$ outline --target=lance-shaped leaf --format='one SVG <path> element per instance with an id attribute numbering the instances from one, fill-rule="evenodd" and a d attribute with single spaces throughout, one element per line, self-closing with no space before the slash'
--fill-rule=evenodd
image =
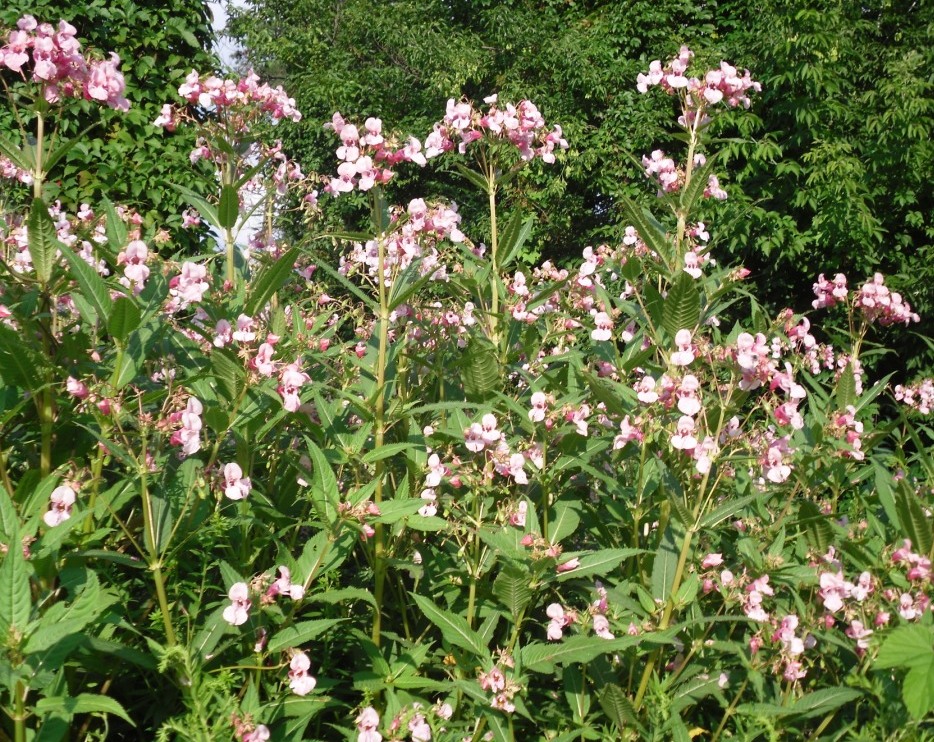
<path id="1" fill-rule="evenodd" d="M 19 534 L 17 534 L 0 565 L 0 636 L 5 641 L 9 637 L 11 628 L 17 629 L 21 635 L 27 627 L 31 610 L 31 598 L 27 566 L 22 550 L 19 546 Z"/>
<path id="2" fill-rule="evenodd" d="M 119 297 L 114 304 L 108 319 L 108 330 L 114 340 L 123 345 L 131 332 L 139 327 L 141 320 L 141 312 L 136 302 L 127 297 Z"/>
<path id="3" fill-rule="evenodd" d="M 681 272 L 670 289 L 664 302 L 663 315 L 663 326 L 670 336 L 674 337 L 679 330 L 684 329 L 693 330 L 699 322 L 700 314 L 700 294 L 694 281 L 687 273 Z"/>
<path id="4" fill-rule="evenodd" d="M 34 269 L 39 282 L 44 285 L 49 282 L 56 257 L 58 251 L 66 252 L 66 248 L 58 241 L 55 225 L 48 212 L 48 208 L 42 199 L 36 197 L 32 203 L 28 219 L 28 245 Z"/>
<path id="5" fill-rule="evenodd" d="M 222 225 L 220 224 L 218 210 L 204 198 L 189 188 L 176 184 L 170 183 L 189 203 L 197 209 L 202 216 L 208 220 L 208 222 L 219 229 L 223 229 Z"/>
<path id="6" fill-rule="evenodd" d="M 517 210 L 513 215 L 501 235 L 499 243 L 499 250 L 498 265 L 493 267 L 497 270 L 501 270 L 510 264 L 516 257 L 530 235 L 535 221 L 533 215 L 523 219 L 521 212 Z"/>
<path id="7" fill-rule="evenodd" d="M 445 641 L 469 652 L 478 658 L 489 659 L 490 653 L 480 635 L 470 628 L 466 620 L 460 616 L 439 608 L 429 598 L 413 593 L 412 597 L 423 614 L 432 624 L 439 628 Z"/>
<path id="8" fill-rule="evenodd" d="M 266 304 L 281 287 L 292 273 L 298 253 L 298 249 L 294 248 L 287 252 L 272 264 L 265 267 L 252 284 L 248 298 L 244 308 L 244 313 L 252 317 L 264 308 Z"/>
<path id="9" fill-rule="evenodd" d="M 292 647 L 297 648 L 321 635 L 332 627 L 347 619 L 317 619 L 302 622 L 276 632 L 270 640 L 267 649 L 271 653 Z"/>
<path id="10" fill-rule="evenodd" d="M 33 165 L 24 154 L 22 150 L 1 134 L 0 137 L 0 154 L 12 162 L 16 166 L 23 170 L 30 171 L 33 169 Z"/>
<path id="11" fill-rule="evenodd" d="M 494 345 L 483 336 L 475 335 L 469 341 L 462 357 L 462 380 L 467 398 L 473 400 L 487 400 L 492 393 L 500 388 L 500 368 Z"/>
<path id="12" fill-rule="evenodd" d="M 41 717 L 52 714 L 63 714 L 70 717 L 77 714 L 102 713 L 117 716 L 124 720 L 132 726 L 136 726 L 119 702 L 107 696 L 83 693 L 73 697 L 60 696 L 40 699 L 36 704 L 36 712 Z"/>
<path id="13" fill-rule="evenodd" d="M 239 195 L 237 189 L 230 185 L 224 185 L 222 188 L 217 213 L 219 226 L 226 230 L 232 229 L 236 224 L 239 214 Z"/>
<path id="14" fill-rule="evenodd" d="M 512 615 L 514 622 L 517 622 L 519 617 L 528 605 L 532 597 L 532 591 L 530 585 L 530 576 L 526 573 L 517 570 L 503 569 L 493 583 L 493 593 Z"/>
<path id="15" fill-rule="evenodd" d="M 112 302 L 107 285 L 100 275 L 82 258 L 73 251 L 63 246 L 61 252 L 69 265 L 71 275 L 77 282 L 82 296 L 92 308 L 101 322 L 107 321 L 110 316 L 112 308 Z M 94 318 L 84 317 L 85 321 L 92 322 Z"/>

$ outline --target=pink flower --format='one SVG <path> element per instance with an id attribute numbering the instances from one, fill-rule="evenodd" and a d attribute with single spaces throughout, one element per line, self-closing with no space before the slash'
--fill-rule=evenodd
<path id="1" fill-rule="evenodd" d="M 557 573 L 561 574 L 562 573 L 571 571 L 580 567 L 580 562 L 578 558 L 573 558 L 562 564 L 557 565 L 555 569 Z"/>
<path id="2" fill-rule="evenodd" d="M 499 667 L 494 667 L 487 673 L 481 673 L 478 677 L 478 682 L 483 690 L 497 693 L 505 689 L 506 685 L 506 678 L 502 671 Z"/>
<path id="3" fill-rule="evenodd" d="M 294 600 L 300 600 L 304 595 L 304 586 L 298 583 L 292 583 L 290 571 L 286 566 L 278 566 L 279 578 L 272 584 L 266 593 L 272 597 L 281 594 L 289 595 Z"/>
<path id="4" fill-rule="evenodd" d="M 709 569 L 723 564 L 723 558 L 721 553 L 710 553 L 704 557 L 701 563 L 701 567 L 704 569 Z"/>
<path id="5" fill-rule="evenodd" d="M 238 500 L 245 499 L 249 494 L 251 490 L 251 482 L 249 478 L 244 478 L 241 467 L 235 463 L 229 463 L 224 466 L 223 472 L 225 487 L 225 496 L 232 500 Z"/>
<path id="6" fill-rule="evenodd" d="M 279 386 L 277 390 L 282 398 L 284 409 L 290 412 L 296 412 L 301 404 L 298 392 L 301 387 L 306 383 L 310 381 L 310 377 L 305 373 L 300 370 L 299 363 L 296 361 L 286 366 L 281 372 Z"/>
<path id="7" fill-rule="evenodd" d="M 594 317 L 594 322 L 597 328 L 591 332 L 591 339 L 598 341 L 608 341 L 612 336 L 613 321 L 606 312 L 598 312 Z"/>
<path id="8" fill-rule="evenodd" d="M 373 707 L 366 707 L 357 718 L 355 722 L 357 726 L 358 733 L 357 742 L 381 742 L 383 736 L 377 730 L 379 723 L 379 715 Z"/>
<path id="9" fill-rule="evenodd" d="M 249 598 L 249 589 L 245 582 L 238 582 L 231 586 L 228 593 L 228 597 L 231 601 L 231 605 L 225 608 L 223 612 L 223 619 L 233 626 L 238 626 L 244 624 L 249 618 L 249 610 L 252 604 Z"/>
<path id="10" fill-rule="evenodd" d="M 311 692 L 316 686 L 316 679 L 309 674 L 310 664 L 310 660 L 304 652 L 298 652 L 292 658 L 290 662 L 290 670 L 288 674 L 289 680 L 289 686 L 293 693 L 300 696 L 304 696 Z"/>
<path id="11" fill-rule="evenodd" d="M 682 329 L 676 333 L 675 342 L 678 350 L 671 355 L 670 362 L 676 366 L 686 366 L 693 362 L 695 356 L 692 346 L 692 336 L 690 330 Z"/>
<path id="12" fill-rule="evenodd" d="M 605 615 L 594 615 L 593 622 L 593 628 L 596 635 L 601 638 L 608 639 L 614 639 L 615 635 L 609 630 L 609 622 Z"/>
<path id="13" fill-rule="evenodd" d="M 76 500 L 76 493 L 70 486 L 64 485 L 60 485 L 54 489 L 50 495 L 50 508 L 43 516 L 43 521 L 50 527 L 56 526 L 69 519 L 71 516 L 72 507 Z"/>

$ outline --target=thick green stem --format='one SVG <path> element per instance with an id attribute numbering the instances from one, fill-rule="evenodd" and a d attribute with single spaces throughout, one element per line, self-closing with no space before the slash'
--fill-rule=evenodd
<path id="1" fill-rule="evenodd" d="M 14 738 L 15 742 L 25 742 L 26 738 L 26 728 L 25 724 L 27 716 L 25 706 L 25 702 L 27 690 L 22 681 L 17 681 L 15 688 L 15 709 L 13 717 L 14 723 Z"/>
<path id="2" fill-rule="evenodd" d="M 236 274 L 235 269 L 235 241 L 231 228 L 226 228 L 224 234 L 226 261 L 226 267 L 225 278 L 227 283 L 232 290 L 235 285 Z"/>
<path id="3" fill-rule="evenodd" d="M 384 445 L 386 429 L 385 420 L 385 390 L 388 348 L 389 314 L 389 300 L 384 272 L 385 266 L 385 237 L 381 234 L 378 240 L 378 254 L 377 275 L 379 302 L 379 314 L 377 327 L 378 337 L 378 350 L 376 376 L 376 386 L 377 390 L 374 413 L 374 444 L 377 451 Z M 378 523 L 375 525 L 374 544 L 374 596 L 376 604 L 374 611 L 372 631 L 372 641 L 379 647 L 381 637 L 381 610 L 384 593 L 386 573 L 385 556 L 385 532 L 382 524 Z M 375 465 L 376 488 L 374 494 L 374 499 L 377 506 L 382 502 L 385 459 L 379 459 Z"/>
<path id="4" fill-rule="evenodd" d="M 39 406 L 41 439 L 40 470 L 43 478 L 49 475 L 52 469 L 52 443 L 54 420 L 54 398 L 50 388 L 46 387 L 41 391 Z"/>
<path id="5" fill-rule="evenodd" d="M 491 275 L 491 310 L 489 319 L 490 339 L 498 348 L 499 343 L 498 330 L 499 306 L 499 279 L 498 229 L 497 222 L 496 193 L 497 192 L 495 171 L 492 163 L 488 166 L 487 179 L 487 187 L 491 228 L 491 264 L 492 268 Z"/>
<path id="6" fill-rule="evenodd" d="M 669 595 L 663 614 L 658 626 L 658 631 L 663 631 L 668 628 L 674 611 L 674 597 L 679 590 L 691 544 L 694 530 L 690 528 L 685 535 Z M 634 708 L 639 711 L 651 676 L 660 653 L 656 651 L 649 659 L 644 670 L 634 702 Z"/>
<path id="7" fill-rule="evenodd" d="M 177 645 L 177 640 L 171 618 L 162 569 L 162 565 L 152 508 L 152 502 L 148 487 L 147 471 L 145 467 L 145 444 L 144 442 L 142 459 L 143 463 L 140 467 L 140 485 L 144 532 L 144 543 L 150 570 L 152 573 L 164 626 L 168 646 L 173 647 Z"/>
<path id="8" fill-rule="evenodd" d="M 45 174 L 43 166 L 44 128 L 44 117 L 41 111 L 37 111 L 37 134 L 36 139 L 34 168 L 32 172 L 33 184 L 33 192 L 34 198 L 41 198 Z"/>

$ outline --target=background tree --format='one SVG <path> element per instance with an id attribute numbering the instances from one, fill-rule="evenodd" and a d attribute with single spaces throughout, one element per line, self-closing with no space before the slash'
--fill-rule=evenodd
<path id="1" fill-rule="evenodd" d="M 146 218 L 146 227 L 178 227 L 181 223 L 180 211 L 186 206 L 168 183 L 179 182 L 200 190 L 199 180 L 213 188 L 213 174 L 204 169 L 195 171 L 187 158 L 195 143 L 191 131 L 168 136 L 152 125 L 163 103 L 176 101 L 178 86 L 193 67 L 204 73 L 219 66 L 212 49 L 211 12 L 203 0 L 93 0 L 77 3 L 62 0 L 10 0 L 0 11 L 0 27 L 10 29 L 25 12 L 44 22 L 56 23 L 65 18 L 75 26 L 84 47 L 118 52 L 131 109 L 125 113 L 86 104 L 83 117 L 62 122 L 61 136 L 72 136 L 91 124 L 96 124 L 51 175 L 45 191 L 51 199 L 60 199 L 69 210 L 84 201 L 96 205 L 104 193 L 114 202 L 135 207 Z M 20 138 L 7 105 L 1 108 L 0 125 L 6 134 Z M 8 69 L 3 74 L 8 83 L 16 78 Z"/>
<path id="2" fill-rule="evenodd" d="M 751 116 L 724 116 L 719 133 L 734 140 L 726 152 L 733 176 L 726 205 L 717 204 L 714 252 L 750 266 L 761 294 L 773 307 L 809 308 L 810 287 L 819 272 L 846 272 L 854 283 L 877 269 L 891 275 L 891 285 L 908 293 L 924 318 L 934 316 L 931 191 L 928 182 L 934 159 L 933 53 L 928 44 L 934 20 L 931 4 L 877 0 L 857 4 L 833 2 L 635 2 L 539 0 L 409 0 L 380 4 L 377 20 L 371 3 L 360 0 L 254 0 L 231 11 L 230 31 L 244 46 L 244 63 L 286 86 L 306 116 L 286 145 L 307 168 L 330 174 L 335 166 L 333 136 L 320 128 L 335 109 L 354 117 L 378 116 L 398 131 L 424 136 L 450 96 L 478 99 L 497 91 L 505 99 L 528 97 L 538 104 L 548 121 L 561 124 L 572 147 L 563 158 L 563 178 L 547 182 L 534 168 L 516 186 L 521 207 L 539 216 L 529 257 L 575 257 L 589 243 L 615 239 L 624 223 L 616 202 L 622 193 L 651 202 L 655 195 L 631 157 L 674 143 L 654 136 L 671 114 L 666 101 L 638 95 L 631 83 L 652 59 L 669 57 L 686 42 L 704 63 L 724 58 L 750 69 L 764 85 Z M 399 182 L 400 198 L 444 191 L 452 175 L 425 170 Z M 483 236 L 481 211 L 462 203 L 466 227 Z M 358 206 L 349 199 L 340 203 L 344 219 Z M 934 325 L 928 318 L 919 331 L 930 336 Z M 917 366 L 930 359 L 911 348 Z"/>

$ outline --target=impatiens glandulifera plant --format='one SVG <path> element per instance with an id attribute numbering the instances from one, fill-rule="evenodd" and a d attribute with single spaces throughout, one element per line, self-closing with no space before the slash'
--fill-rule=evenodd
<path id="1" fill-rule="evenodd" d="M 424 138 L 389 133 L 375 117 L 355 125 L 337 113 L 327 126 L 338 136 L 336 175 L 310 176 L 324 191 L 319 208 L 355 189 L 370 195 L 370 233 L 320 232 L 312 221 L 306 240 L 291 246 L 274 239 L 277 207 L 267 207 L 264 228 L 237 272 L 235 241 L 251 210 L 241 190 L 265 168 L 270 190 L 305 177 L 276 145 L 263 143 L 254 125 L 291 115 L 288 97 L 249 76 L 240 81 L 191 74 L 181 89 L 189 113 L 164 110 L 160 126 L 195 125 L 210 133 L 192 159 L 209 159 L 219 171 L 219 198 L 191 198 L 222 238 L 226 263 L 174 256 L 171 233 L 145 230 L 134 212 L 106 202 L 71 215 L 37 200 L 28 215 L 3 214 L 0 277 L 0 659 L 4 734 L 14 739 L 96 738 L 282 740 L 678 739 L 734 737 L 925 733 L 931 706 L 927 657 L 904 652 L 930 633 L 932 584 L 930 380 L 869 380 L 860 361 L 879 338 L 918 317 L 877 275 L 854 291 L 832 266 L 816 280 L 813 314 L 768 316 L 744 287 L 745 270 L 717 264 L 716 203 L 727 195 L 706 126 L 723 109 L 749 105 L 758 83 L 726 63 L 695 78 L 689 49 L 667 64 L 653 62 L 638 87 L 659 87 L 678 98 L 686 157 L 655 151 L 638 163 L 660 194 L 656 216 L 626 202 L 627 228 L 620 244 L 589 247 L 575 266 L 523 266 L 517 259 L 532 222 L 515 203 L 505 227 L 497 217 L 504 182 L 521 189 L 525 168 L 560 173 L 564 137 L 531 103 L 449 101 L 443 117 Z M 453 203 L 426 195 L 394 205 L 395 172 L 409 166 L 451 167 L 488 198 L 488 226 L 465 224 Z M 5 170 L 16 181 L 43 180 L 39 166 Z M 827 330 L 829 313 L 845 314 L 843 337 Z M 17 64 L 18 35 L 0 53 Z"/>

